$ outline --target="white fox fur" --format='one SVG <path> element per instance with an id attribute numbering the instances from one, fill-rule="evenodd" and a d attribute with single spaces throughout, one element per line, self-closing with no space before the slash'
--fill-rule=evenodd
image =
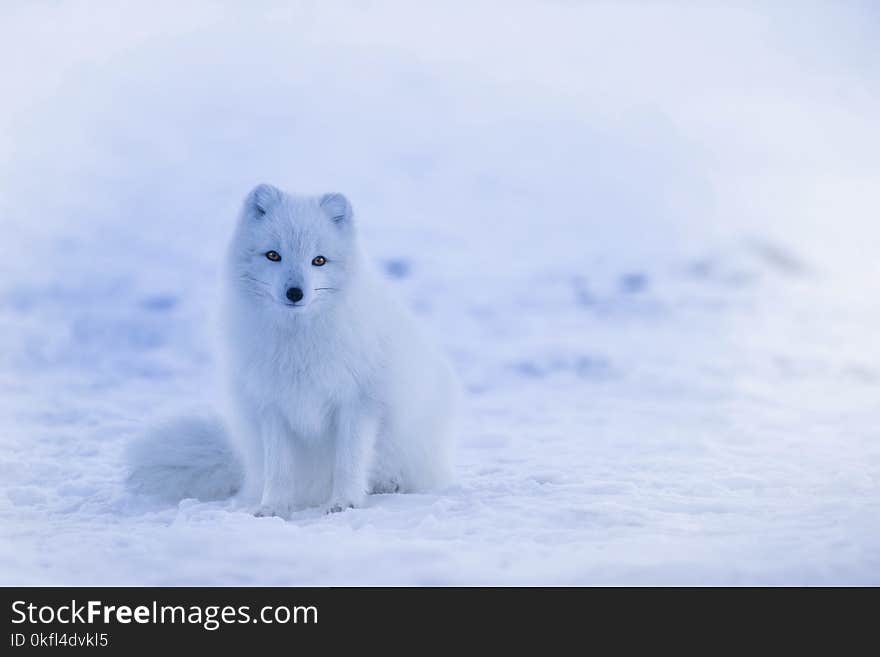
<path id="1" fill-rule="evenodd" d="M 240 490 L 242 479 L 241 462 L 229 443 L 225 425 L 216 415 L 201 411 L 159 422 L 129 446 L 127 457 L 131 468 L 127 483 L 131 491 L 169 502 L 176 502 L 186 498 L 197 498 L 205 501 L 229 498 Z"/>
<path id="2" fill-rule="evenodd" d="M 147 436 L 130 452 L 135 462 L 129 482 L 140 491 L 158 493 L 164 485 L 168 497 L 182 492 L 202 499 L 219 497 L 223 490 L 233 490 L 260 515 L 288 516 L 294 510 L 322 504 L 330 512 L 362 505 L 368 492 L 406 492 L 434 488 L 451 478 L 452 434 L 459 389 L 446 360 L 419 332 L 411 315 L 400 305 L 360 251 L 351 206 L 343 195 L 295 196 L 268 185 L 259 185 L 246 198 L 227 255 L 222 323 L 225 346 L 225 370 L 231 410 L 228 435 L 235 454 L 228 452 L 224 431 L 176 425 L 182 432 L 173 436 L 174 423 Z M 156 455 L 172 445 L 171 453 L 204 459 L 201 463 L 174 463 L 172 459 Z M 187 480 L 181 485 L 168 470 Z"/>

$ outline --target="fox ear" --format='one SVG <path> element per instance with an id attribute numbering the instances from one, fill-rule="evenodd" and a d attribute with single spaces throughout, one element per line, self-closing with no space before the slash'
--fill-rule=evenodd
<path id="1" fill-rule="evenodd" d="M 266 214 L 281 198 L 282 192 L 274 186 L 267 184 L 259 184 L 248 195 L 245 200 L 245 211 L 247 215 L 256 218 L 260 218 Z"/>
<path id="2" fill-rule="evenodd" d="M 347 198 L 342 194 L 338 193 L 329 193 L 323 195 L 320 200 L 320 206 L 334 222 L 338 224 L 349 222 L 353 214 L 351 205 Z"/>

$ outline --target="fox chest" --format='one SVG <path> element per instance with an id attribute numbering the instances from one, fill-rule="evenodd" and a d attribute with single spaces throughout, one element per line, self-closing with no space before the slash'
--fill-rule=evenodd
<path id="1" fill-rule="evenodd" d="M 261 395 L 260 405 L 266 414 L 281 420 L 298 440 L 309 443 L 321 441 L 332 436 L 336 419 L 341 408 L 356 404 L 361 395 L 355 378 L 349 369 L 331 362 L 315 365 L 308 361 L 280 360 L 264 364 L 259 375 L 263 382 L 259 387 Z"/>
<path id="2" fill-rule="evenodd" d="M 340 395 L 338 391 L 332 390 L 316 383 L 298 382 L 276 397 L 275 409 L 284 419 L 294 436 L 307 443 L 318 441 L 332 436 L 334 423 L 340 405 L 344 404 L 346 396 Z"/>

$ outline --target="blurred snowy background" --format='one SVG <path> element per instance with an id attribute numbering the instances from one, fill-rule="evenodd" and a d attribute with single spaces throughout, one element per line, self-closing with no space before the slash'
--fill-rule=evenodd
<path id="1" fill-rule="evenodd" d="M 2 2 L 0 14 L 0 584 L 880 584 L 880 9 L 866 2 L 663 3 L 489 2 Z M 433 495 L 372 497 L 367 508 L 327 517 L 308 510 L 287 521 L 253 518 L 224 503 L 184 502 L 172 509 L 129 497 L 122 488 L 122 447 L 152 419 L 189 405 L 211 405 L 217 377 L 212 346 L 219 263 L 240 201 L 250 186 L 263 181 L 301 192 L 343 191 L 352 199 L 367 249 L 454 360 L 468 392 L 457 485 Z"/>

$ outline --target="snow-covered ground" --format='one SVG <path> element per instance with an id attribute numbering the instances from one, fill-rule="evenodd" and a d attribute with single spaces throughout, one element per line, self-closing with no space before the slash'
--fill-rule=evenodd
<path id="1" fill-rule="evenodd" d="M 0 584 L 880 584 L 880 128 L 880 14 L 873 3 L 785 3 L 459 3 L 147 4 L 12 3 L 0 12 Z M 217 376 L 212 346 L 219 263 L 240 199 L 253 184 L 264 181 L 301 192 L 344 191 L 352 200 L 368 250 L 452 357 L 468 390 L 455 486 L 429 495 L 371 496 L 368 507 L 330 516 L 304 511 L 289 521 L 248 516 L 227 502 L 160 506 L 123 490 L 123 445 L 157 417 L 213 404 Z"/>

